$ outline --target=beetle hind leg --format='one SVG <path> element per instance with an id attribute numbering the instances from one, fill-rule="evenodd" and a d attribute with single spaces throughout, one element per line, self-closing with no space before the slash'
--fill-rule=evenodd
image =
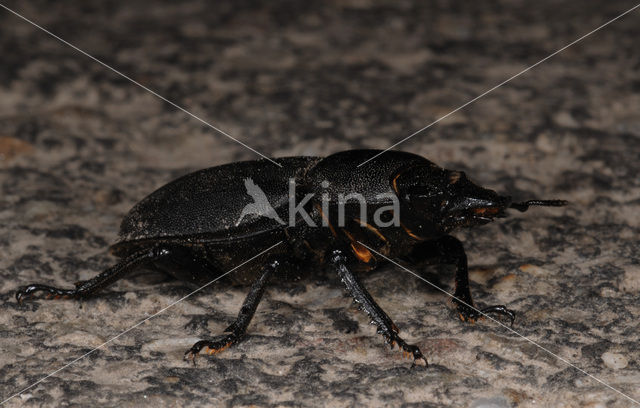
<path id="1" fill-rule="evenodd" d="M 66 289 L 40 284 L 33 284 L 23 287 L 16 292 L 16 300 L 20 303 L 27 299 L 34 298 L 39 294 L 45 299 L 77 299 L 87 297 L 118 280 L 141 265 L 167 256 L 169 252 L 162 248 L 158 247 L 154 247 L 135 252 L 93 278 L 85 281 L 76 282 L 74 289 Z"/>
<path id="2" fill-rule="evenodd" d="M 236 319 L 224 332 L 227 333 L 209 340 L 202 340 L 197 342 L 186 352 L 184 357 L 186 360 L 191 359 L 195 366 L 195 357 L 203 351 L 209 354 L 216 354 L 238 342 L 245 336 L 248 327 L 262 298 L 269 279 L 272 275 L 280 266 L 280 261 L 275 260 L 266 265 L 263 269 L 260 276 L 252 285 L 248 294 L 243 303 Z"/>
<path id="3" fill-rule="evenodd" d="M 385 342 L 393 349 L 396 344 L 406 357 L 413 358 L 412 368 L 418 364 L 428 366 L 427 360 L 417 346 L 405 342 L 398 334 L 399 330 L 390 318 L 374 300 L 352 271 L 348 268 L 349 259 L 345 252 L 337 250 L 331 254 L 330 261 L 333 264 L 346 288 L 353 298 L 355 302 L 360 304 L 360 309 L 365 311 L 371 319 L 371 324 L 377 325 L 377 332 L 385 337 Z"/>

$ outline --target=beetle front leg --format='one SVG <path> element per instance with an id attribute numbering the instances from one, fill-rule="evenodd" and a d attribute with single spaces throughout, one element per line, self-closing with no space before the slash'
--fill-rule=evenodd
<path id="1" fill-rule="evenodd" d="M 455 289 L 453 302 L 456 306 L 459 316 L 462 321 L 475 322 L 476 319 L 483 317 L 483 313 L 486 314 L 492 313 L 504 316 L 510 319 L 512 325 L 515 318 L 515 312 L 502 305 L 497 305 L 491 306 L 481 309 L 476 308 L 473 302 L 469 285 L 467 258 L 462 243 L 457 239 L 452 236 L 447 235 L 439 239 L 425 242 L 416 246 L 412 252 L 411 258 L 415 263 L 430 264 L 436 263 L 451 264 L 455 265 L 456 269 L 455 276 Z"/>
<path id="2" fill-rule="evenodd" d="M 75 284 L 77 288 L 71 289 L 65 289 L 39 284 L 33 284 L 23 287 L 16 292 L 16 300 L 20 303 L 26 299 L 32 298 L 38 293 L 43 293 L 45 299 L 75 299 L 87 297 L 118 280 L 141 265 L 151 261 L 158 260 L 169 255 L 168 251 L 161 247 L 154 247 L 138 251 L 128 256 L 124 259 L 93 278 L 85 281 L 80 281 Z"/>
<path id="3" fill-rule="evenodd" d="M 269 279 L 272 275 L 281 265 L 281 261 L 275 260 L 264 266 L 260 276 L 252 285 L 241 307 L 236 320 L 223 332 L 227 333 L 209 340 L 202 340 L 195 343 L 185 354 L 184 358 L 192 360 L 195 366 L 195 358 L 204 348 L 206 353 L 211 354 L 219 353 L 242 339 L 246 333 L 248 327 L 262 298 Z"/>
<path id="4" fill-rule="evenodd" d="M 399 329 L 388 316 L 373 299 L 366 289 L 349 268 L 348 264 L 354 261 L 349 259 L 348 252 L 340 250 L 334 250 L 331 254 L 329 259 L 331 263 L 336 269 L 342 281 L 353 298 L 355 302 L 360 304 L 360 309 L 365 311 L 371 319 L 371 324 L 376 325 L 378 333 L 384 336 L 387 344 L 392 348 L 397 344 L 406 356 L 413 357 L 412 367 L 414 367 L 418 361 L 423 361 L 425 366 L 429 364 L 417 346 L 408 344 L 398 335 Z"/>

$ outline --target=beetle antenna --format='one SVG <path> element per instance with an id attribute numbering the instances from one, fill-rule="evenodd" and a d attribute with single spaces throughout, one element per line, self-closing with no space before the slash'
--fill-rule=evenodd
<path id="1" fill-rule="evenodd" d="M 521 212 L 525 212 L 531 206 L 548 206 L 555 207 L 564 206 L 568 204 L 569 202 L 565 200 L 530 200 L 525 202 L 515 203 L 511 203 L 510 207 L 520 211 Z"/>

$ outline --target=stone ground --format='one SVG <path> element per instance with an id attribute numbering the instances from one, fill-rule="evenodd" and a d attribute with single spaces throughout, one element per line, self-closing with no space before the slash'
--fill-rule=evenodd
<path id="1" fill-rule="evenodd" d="M 269 156 L 322 155 L 350 148 L 385 148 L 635 5 L 633 1 L 484 2 L 336 0 L 328 2 L 252 1 L 77 2 L 9 1 L 5 4 Z M 444 166 L 464 170 L 479 183 L 522 199 L 537 197 L 570 199 L 569 208 L 537 209 L 480 228 L 457 232 L 467 249 L 477 304 L 505 303 L 519 312 L 514 329 L 629 396 L 640 400 L 640 176 L 640 11 L 636 10 L 398 147 L 422 154 Z M 246 290 L 220 281 L 7 402 L 5 406 L 301 406 L 630 407 L 633 402 L 489 320 L 470 325 L 458 321 L 445 296 L 400 269 L 387 267 L 363 279 L 409 340 L 427 352 L 431 367 L 411 370 L 398 351 L 389 351 L 333 278 L 268 289 L 245 342 L 212 358 L 200 358 L 197 368 L 181 360 L 184 352 L 197 338 L 220 333 L 235 316 Z M 65 286 L 90 277 L 114 262 L 105 249 L 116 239 L 120 219 L 136 201 L 173 178 L 192 170 L 258 156 L 7 12 L 0 9 L 0 391 L 2 401 L 188 293 L 187 285 L 148 274 L 121 281 L 91 300 L 15 304 L 15 288 L 35 281 Z M 433 278 L 449 290 L 453 279 L 446 269 L 436 269 Z"/>

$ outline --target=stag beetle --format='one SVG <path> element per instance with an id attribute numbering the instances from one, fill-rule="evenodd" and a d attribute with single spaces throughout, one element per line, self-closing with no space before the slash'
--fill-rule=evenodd
<path id="1" fill-rule="evenodd" d="M 516 203 L 509 197 L 481 187 L 470 181 L 463 172 L 446 170 L 418 155 L 390 150 L 366 166 L 355 166 L 380 152 L 376 150 L 350 150 L 323 157 L 288 157 L 275 159 L 280 168 L 266 160 L 245 161 L 218 166 L 188 174 L 160 188 L 135 205 L 122 221 L 118 241 L 109 249 L 121 261 L 90 280 L 78 282 L 73 290 L 37 284 L 22 287 L 15 296 L 19 302 L 39 294 L 47 298 L 85 298 L 141 267 L 163 272 L 196 285 L 204 285 L 246 260 L 275 245 L 274 249 L 228 276 L 235 282 L 250 285 L 249 292 L 236 319 L 222 335 L 195 343 L 185 356 L 194 360 L 201 350 L 213 355 L 238 342 L 245 334 L 270 278 L 299 279 L 326 264 L 335 270 L 351 295 L 392 348 L 396 345 L 407 355 L 426 365 L 427 361 L 417 346 L 405 342 L 398 334 L 398 328 L 374 300 L 355 273 L 374 269 L 385 261 L 378 254 L 405 261 L 419 269 L 424 264 L 442 263 L 455 265 L 455 305 L 462 321 L 473 321 L 482 315 L 473 305 L 469 285 L 466 254 L 460 241 L 448 234 L 456 228 L 482 225 L 505 215 L 508 208 L 524 212 L 531 206 L 562 206 L 567 202 L 559 200 L 534 200 Z M 480 309 L 484 313 L 493 313 L 514 320 L 514 313 L 502 304 Z"/>

